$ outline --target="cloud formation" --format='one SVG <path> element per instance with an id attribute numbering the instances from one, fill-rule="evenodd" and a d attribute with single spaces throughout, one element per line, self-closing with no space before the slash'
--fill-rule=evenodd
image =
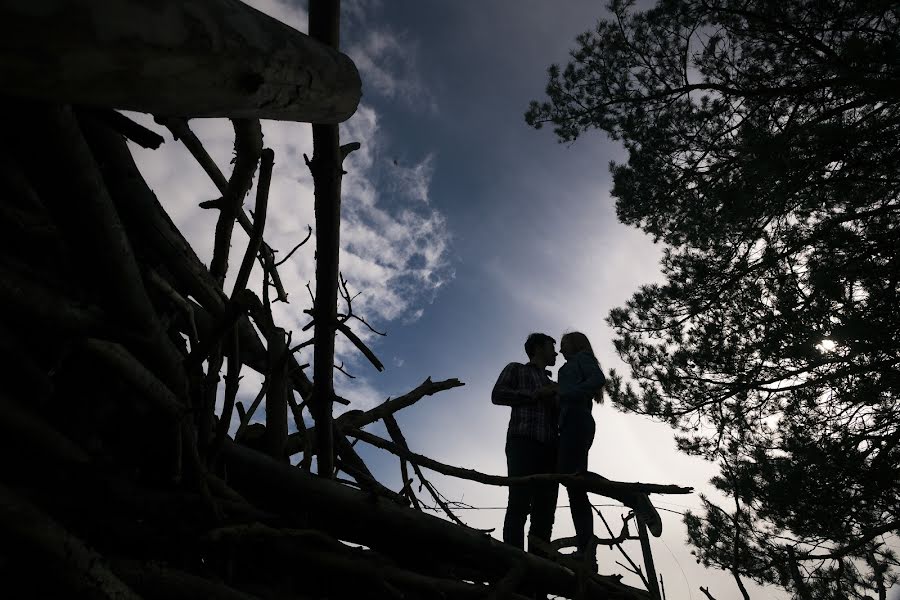
<path id="1" fill-rule="evenodd" d="M 347 158 L 344 165 L 340 266 L 352 293 L 361 292 L 352 308 L 379 329 L 390 329 L 393 322 L 406 323 L 419 319 L 440 289 L 455 276 L 451 260 L 451 237 L 444 215 L 429 203 L 429 190 L 435 166 L 434 155 L 427 155 L 400 166 L 393 158 L 388 137 L 379 129 L 378 116 L 373 107 L 362 104 L 354 116 L 340 127 L 342 142 L 360 141 L 362 147 Z M 309 124 L 263 122 L 264 146 L 274 149 L 275 165 L 269 195 L 266 241 L 282 258 L 303 238 L 314 221 L 312 179 L 303 157 L 314 154 Z M 137 164 L 170 216 L 206 264 L 210 262 L 217 211 L 203 211 L 197 203 L 220 196 L 217 190 L 181 144 L 167 135 L 167 142 L 156 152 L 132 147 Z M 388 94 L 413 94 L 415 77 L 410 62 L 398 59 L 408 55 L 400 42 L 388 34 L 370 32 L 355 46 L 364 81 L 377 78 L 376 88 Z M 302 311 L 312 305 L 306 287 L 308 282 L 314 294 L 314 257 L 315 236 L 278 269 L 291 303 L 272 305 L 277 323 L 293 333 L 292 344 L 300 343 L 309 333 L 300 332 L 309 319 Z M 338 391 L 355 402 L 354 408 L 364 408 L 384 399 L 365 374 L 372 369 L 340 334 L 337 343 L 337 359 L 361 377 L 351 381 L 336 373 Z M 200 119 L 191 121 L 191 127 L 227 177 L 233 155 L 233 129 L 225 119 Z M 304 32 L 306 28 L 306 11 L 283 0 L 253 0 L 248 4 Z M 235 228 L 230 257 L 231 267 L 225 290 L 230 292 L 236 270 L 248 240 L 240 228 Z M 261 272 L 256 264 L 248 287 L 261 294 Z M 362 339 L 375 342 L 376 337 L 359 323 L 350 322 Z M 363 20 L 365 7 L 350 4 L 350 20 Z M 256 184 L 245 199 L 245 209 L 253 210 Z M 134 116 L 158 131 L 148 116 Z M 311 353 L 300 357 L 302 362 L 311 362 Z"/>

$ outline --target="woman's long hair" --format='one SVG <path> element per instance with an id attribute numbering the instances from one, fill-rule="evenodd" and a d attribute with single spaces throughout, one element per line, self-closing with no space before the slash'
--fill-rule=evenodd
<path id="1" fill-rule="evenodd" d="M 586 335 L 580 332 L 575 331 L 566 333 L 560 338 L 560 347 L 565 342 L 570 346 L 575 353 L 584 351 L 587 352 L 596 359 L 593 349 Z M 604 398 L 603 388 L 601 387 L 594 396 L 595 403 L 599 404 L 603 402 Z"/>

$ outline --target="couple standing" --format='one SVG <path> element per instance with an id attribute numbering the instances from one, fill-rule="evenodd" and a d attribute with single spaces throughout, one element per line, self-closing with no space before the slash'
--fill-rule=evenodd
<path id="1" fill-rule="evenodd" d="M 492 391 L 492 404 L 511 406 L 511 416 L 507 435 L 506 450 L 509 476 L 513 477 L 544 473 L 578 473 L 587 471 L 589 450 L 595 434 L 595 423 L 591 414 L 592 401 L 600 402 L 605 379 L 587 337 L 583 333 L 569 332 L 560 339 L 560 351 L 566 361 L 559 370 L 557 383 L 552 382 L 547 368 L 556 364 L 555 340 L 546 334 L 536 333 L 529 335 L 524 345 L 529 361 L 525 364 L 513 362 L 504 367 Z M 541 483 L 533 486 L 510 486 L 508 504 L 503 531 L 504 542 L 524 549 L 524 528 L 527 517 L 531 516 L 530 535 L 549 543 L 556 509 L 558 485 Z M 585 489 L 567 488 L 577 543 L 577 557 L 582 558 L 590 550 L 593 537 L 593 522 L 592 509 Z M 596 556 L 587 559 L 596 565 Z"/>

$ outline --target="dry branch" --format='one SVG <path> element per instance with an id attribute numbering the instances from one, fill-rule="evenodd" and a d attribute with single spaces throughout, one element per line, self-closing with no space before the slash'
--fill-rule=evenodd
<path id="1" fill-rule="evenodd" d="M 168 216 L 144 180 L 121 136 L 104 125 L 88 119 L 85 127 L 90 145 L 102 160 L 105 180 L 129 231 L 140 240 L 145 251 L 150 251 L 174 277 L 176 288 L 197 300 L 198 304 L 192 304 L 198 330 L 215 318 L 221 318 L 225 313 L 227 300 L 221 288 L 217 287 L 208 270 Z M 238 323 L 243 363 L 264 374 L 266 351 L 249 321 L 242 319 Z M 292 356 L 289 361 L 289 372 L 294 388 L 305 397 L 311 389 L 311 383 Z M 204 318 L 208 313 L 212 318 Z"/>
<path id="2" fill-rule="evenodd" d="M 30 2 L 5 2 L 0 5 L 0 20 L 8 25 L 0 43 L 0 78 L 4 83 L 4 93 L 24 97 L 165 115 L 202 117 L 257 118 L 326 123 L 343 122 L 355 112 L 361 93 L 359 74 L 349 57 L 240 2 L 229 0 L 158 0 L 151 5 L 139 0 L 121 0 L 111 3 L 88 0 L 37 0 Z"/>
<path id="3" fill-rule="evenodd" d="M 613 481 L 593 473 L 573 475 L 563 474 L 552 474 L 532 475 L 521 477 L 508 477 L 486 474 L 474 470 L 451 466 L 412 452 L 394 443 L 357 428 L 345 427 L 341 429 L 351 436 L 429 469 L 445 475 L 495 486 L 526 485 L 545 482 L 582 487 L 590 492 L 617 499 L 627 504 L 632 502 L 631 495 L 637 493 L 678 494 L 689 494 L 693 489 L 674 485 L 623 482 Z"/>
<path id="4" fill-rule="evenodd" d="M 210 178 L 224 198 L 228 188 L 228 181 L 190 128 L 186 120 L 179 118 L 158 118 L 157 120 L 168 128 L 176 139 L 181 141 L 194 157 Z M 274 260 L 274 252 L 263 240 L 260 250 L 260 262 L 268 271 L 271 277 L 280 301 L 287 302 L 287 295 L 280 278 L 276 265 L 268 267 L 266 262 Z M 248 235 L 252 235 L 255 228 L 252 220 L 242 208 L 237 213 L 238 222 Z"/>
<path id="5" fill-rule="evenodd" d="M 456 378 L 435 382 L 429 377 L 415 389 L 403 395 L 393 399 L 388 399 L 381 404 L 368 411 L 349 411 L 340 416 L 336 421 L 336 425 L 341 428 L 361 428 L 382 419 L 386 416 L 392 415 L 398 411 L 414 404 L 426 396 L 465 385 Z M 303 450 L 305 437 L 311 438 L 314 447 L 317 439 L 317 428 L 309 428 L 305 433 L 297 432 L 289 436 L 286 451 L 290 456 Z"/>

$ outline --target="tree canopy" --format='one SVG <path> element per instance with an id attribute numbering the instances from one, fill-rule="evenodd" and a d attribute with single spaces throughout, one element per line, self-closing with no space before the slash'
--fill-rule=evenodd
<path id="1" fill-rule="evenodd" d="M 699 561 L 731 571 L 746 598 L 741 577 L 783 586 L 800 599 L 886 597 L 898 562 L 890 547 L 900 529 L 900 316 L 897 309 L 900 269 L 900 6 L 890 1 L 662 0 L 650 10 L 637 11 L 632 2 L 613 0 L 610 17 L 578 37 L 567 66 L 550 66 L 546 101 L 532 102 L 525 119 L 534 127 L 551 124 L 560 141 L 569 142 L 596 128 L 625 144 L 629 161 L 611 166 L 618 218 L 665 244 L 662 284 L 646 285 L 607 317 L 617 334 L 614 346 L 630 368 L 634 386 L 619 374 L 612 377 L 610 396 L 621 409 L 663 418 L 679 430 L 679 449 L 718 462 L 722 470 L 712 483 L 730 499 L 726 508 L 704 499 L 705 513 L 687 515 L 688 536 Z"/>

